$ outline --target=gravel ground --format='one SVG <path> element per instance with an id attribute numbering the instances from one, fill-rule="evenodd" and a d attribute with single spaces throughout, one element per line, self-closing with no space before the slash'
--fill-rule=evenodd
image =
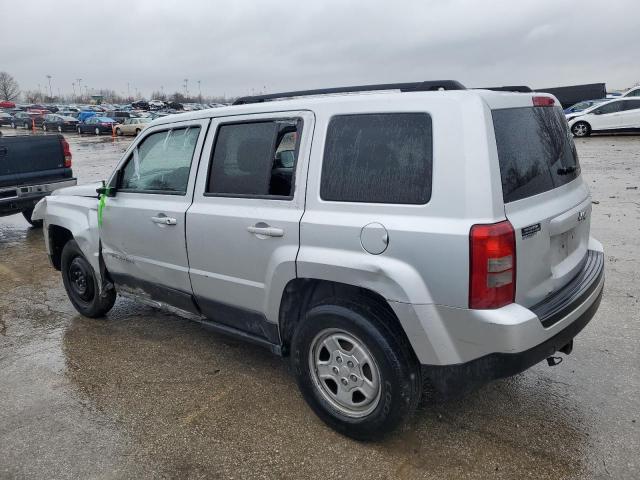
<path id="1" fill-rule="evenodd" d="M 492 383 L 460 399 L 423 405 L 408 425 L 383 442 L 366 444 L 344 438 L 324 426 L 303 402 L 284 361 L 259 348 L 212 333 L 189 321 L 120 298 L 107 320 L 90 320 L 77 315 L 67 299 L 58 273 L 48 266 L 41 231 L 30 229 L 21 216 L 0 218 L 0 478 L 246 478 L 285 479 L 314 478 L 389 479 L 531 478 L 540 479 L 589 478 L 636 479 L 640 477 L 640 357 L 638 345 L 640 341 L 640 136 L 599 136 L 577 141 L 584 174 L 593 194 L 592 234 L 605 244 L 607 281 L 602 305 L 590 325 L 577 337 L 573 354 L 553 369 L 543 363 L 513 378 Z M 81 183 L 106 178 L 131 139 L 69 135 L 76 173 Z"/>

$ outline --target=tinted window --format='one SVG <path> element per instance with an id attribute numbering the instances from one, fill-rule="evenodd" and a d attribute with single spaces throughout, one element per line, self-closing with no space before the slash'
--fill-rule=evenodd
<path id="1" fill-rule="evenodd" d="M 632 110 L 639 109 L 640 107 L 640 100 L 628 100 L 624 102 L 624 110 Z"/>
<path id="2" fill-rule="evenodd" d="M 190 127 L 154 133 L 146 137 L 134 151 L 124 168 L 120 189 L 131 191 L 167 193 L 179 193 L 183 194 L 186 192 L 192 159 L 200 131 L 200 127 Z"/>
<path id="3" fill-rule="evenodd" d="M 503 197 L 505 203 L 539 194 L 565 184 L 576 178 L 579 173 L 577 152 L 564 115 L 560 108 L 540 107 L 518 108 L 493 110 L 493 120 L 501 173 Z"/>
<path id="4" fill-rule="evenodd" d="M 221 125 L 218 129 L 214 151 L 212 157 L 207 188 L 206 192 L 210 194 L 291 197 L 293 193 L 295 164 L 302 122 L 295 119 Z"/>
<path id="5" fill-rule="evenodd" d="M 390 114 L 364 114 L 336 116 L 329 122 L 323 162 L 321 185 L 321 199 L 333 201 L 382 203 L 397 204 L 424 204 L 429 201 L 431 194 L 432 160 L 432 118 L 426 113 L 396 113 Z"/>
<path id="6" fill-rule="evenodd" d="M 619 101 L 607 104 L 606 104 L 599 107 L 595 110 L 600 114 L 605 114 L 618 112 L 620 111 L 622 106 L 620 101 Z"/>

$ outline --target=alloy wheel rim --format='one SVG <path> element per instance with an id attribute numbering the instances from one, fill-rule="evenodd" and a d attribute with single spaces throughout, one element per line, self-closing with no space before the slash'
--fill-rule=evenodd
<path id="1" fill-rule="evenodd" d="M 326 329 L 317 334 L 311 344 L 309 355 L 309 367 L 311 376 L 318 391 L 327 402 L 335 409 L 346 416 L 353 418 L 360 418 L 368 415 L 378 406 L 381 395 L 381 384 L 379 369 L 373 356 L 363 341 L 348 332 L 338 329 Z"/>

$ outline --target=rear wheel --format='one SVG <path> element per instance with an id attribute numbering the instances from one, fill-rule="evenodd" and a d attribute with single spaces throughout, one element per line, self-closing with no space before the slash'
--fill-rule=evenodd
<path id="1" fill-rule="evenodd" d="M 579 137 L 585 137 L 590 135 L 591 133 L 591 128 L 589 124 L 583 121 L 578 121 L 580 122 L 576 122 L 572 127 L 571 130 L 574 136 Z"/>
<path id="2" fill-rule="evenodd" d="M 44 225 L 42 220 L 33 220 L 32 217 L 34 207 L 32 207 L 27 210 L 23 211 L 22 213 L 27 222 L 35 228 L 40 228 Z"/>
<path id="3" fill-rule="evenodd" d="M 95 130 L 94 129 L 96 135 L 100 135 L 101 133 L 101 132 L 100 128 L 96 127 Z"/>
<path id="4" fill-rule="evenodd" d="M 62 133 L 63 131 L 63 129 L 61 125 L 57 125 L 59 126 L 57 128 L 58 132 Z"/>
<path id="5" fill-rule="evenodd" d="M 17 129 L 17 124 L 16 126 L 15 122 L 11 122 L 11 126 L 13 129 Z"/>
<path id="6" fill-rule="evenodd" d="M 406 339 L 389 312 L 375 305 L 362 304 L 368 300 L 350 301 L 336 299 L 316 306 L 309 310 L 297 328 L 292 341 L 292 363 L 299 387 L 305 399 L 318 416 L 331 427 L 343 434 L 359 440 L 370 440 L 380 438 L 394 429 L 413 413 L 420 399 L 422 383 L 419 365 Z"/>
<path id="7" fill-rule="evenodd" d="M 122 132 L 120 128 L 116 128 L 116 132 L 117 136 L 122 136 Z"/>
<path id="8" fill-rule="evenodd" d="M 63 281 L 68 297 L 78 312 L 85 316 L 92 318 L 102 317 L 113 307 L 116 297 L 116 291 L 111 289 L 100 295 L 97 280 L 93 269 L 79 248 L 75 240 L 70 240 L 63 248 L 61 259 L 61 270 Z"/>
<path id="9" fill-rule="evenodd" d="M 32 126 L 28 123 L 25 123 L 24 126 L 25 129 L 30 129 L 31 127 Z"/>
<path id="10" fill-rule="evenodd" d="M 47 127 L 46 124 L 43 123 L 42 126 L 42 130 L 46 132 L 47 131 Z"/>
<path id="11" fill-rule="evenodd" d="M 82 134 L 82 132 L 81 127 L 77 127 L 77 132 L 78 134 Z"/>

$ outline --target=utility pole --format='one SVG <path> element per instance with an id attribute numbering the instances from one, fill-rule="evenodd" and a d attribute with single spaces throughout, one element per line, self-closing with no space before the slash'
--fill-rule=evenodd
<path id="1" fill-rule="evenodd" d="M 53 98 L 51 83 L 52 76 L 49 74 L 45 76 L 48 80 L 49 87 L 50 99 Z"/>
<path id="2" fill-rule="evenodd" d="M 199 103 L 202 103 L 201 85 L 201 81 L 199 80 L 197 81 L 198 85 L 198 90 L 199 94 L 198 99 L 199 97 Z"/>
<path id="3" fill-rule="evenodd" d="M 78 88 L 78 93 L 79 97 L 82 97 L 82 90 L 81 83 L 82 79 L 80 78 L 78 78 L 76 79 Z"/>
<path id="4" fill-rule="evenodd" d="M 184 79 L 185 97 L 189 98 L 188 97 L 189 95 L 188 92 L 188 78 L 186 78 Z"/>
<path id="5" fill-rule="evenodd" d="M 127 82 L 127 99 L 128 101 L 131 97 L 130 90 L 130 84 L 131 83 Z"/>
<path id="6" fill-rule="evenodd" d="M 75 100 L 76 93 L 75 92 L 75 82 L 72 82 L 73 96 Z"/>

